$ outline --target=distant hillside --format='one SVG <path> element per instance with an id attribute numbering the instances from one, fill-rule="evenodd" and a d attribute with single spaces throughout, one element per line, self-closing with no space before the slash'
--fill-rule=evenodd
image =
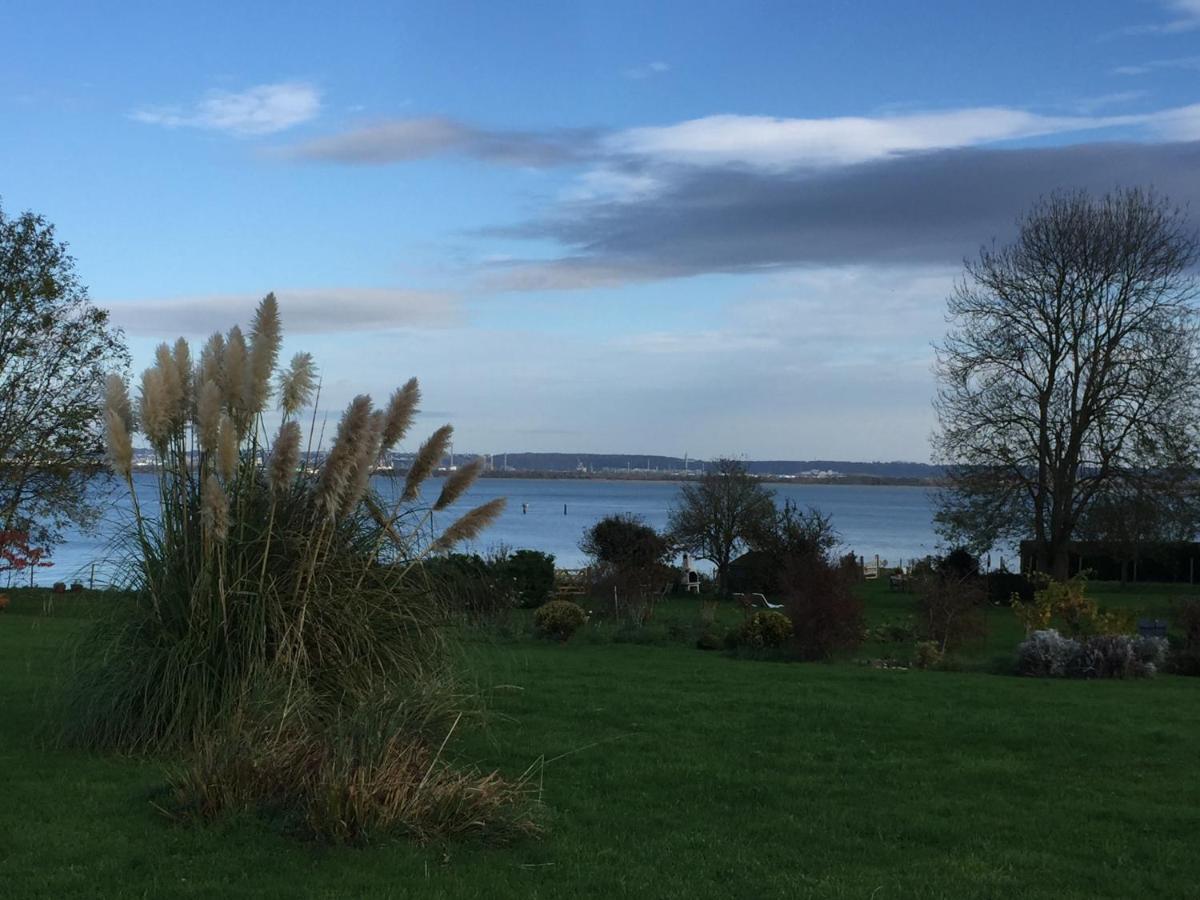
<path id="1" fill-rule="evenodd" d="M 616 472 L 653 472 L 670 473 L 699 472 L 707 465 L 705 461 L 658 455 L 520 452 L 505 453 L 491 456 L 493 470 L 501 471 L 575 472 L 585 470 L 591 473 Z M 860 462 L 833 460 L 746 460 L 745 465 L 750 473 L 766 476 L 865 476 L 912 479 L 936 479 L 943 475 L 942 467 L 916 462 L 893 461 Z"/>

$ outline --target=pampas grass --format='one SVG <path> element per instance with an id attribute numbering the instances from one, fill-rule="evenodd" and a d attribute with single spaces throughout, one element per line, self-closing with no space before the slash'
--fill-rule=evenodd
<path id="1" fill-rule="evenodd" d="M 411 425 L 420 400 L 420 393 L 417 380 L 413 377 L 391 395 L 386 412 L 386 419 L 381 441 L 384 452 L 390 450 L 404 437 Z"/>
<path id="2" fill-rule="evenodd" d="M 312 356 L 308 353 L 297 353 L 292 359 L 290 367 L 280 375 L 279 384 L 280 406 L 285 418 L 295 416 L 310 403 L 316 382 L 316 371 Z"/>
<path id="3" fill-rule="evenodd" d="M 249 351 L 238 327 L 208 340 L 194 367 L 187 345 L 163 346 L 142 379 L 139 419 L 157 457 L 160 516 L 143 519 L 135 497 L 129 548 L 131 603 L 117 604 L 88 632 L 75 657 L 78 666 L 68 697 L 64 738 L 75 746 L 182 755 L 183 770 L 175 784 L 180 809 L 203 817 L 233 808 L 286 810 L 303 820 L 312 836 L 358 842 L 391 832 L 426 838 L 476 832 L 498 835 L 531 832 L 523 782 L 452 766 L 442 754 L 456 724 L 473 706 L 456 684 L 448 650 L 445 609 L 424 570 L 422 558 L 474 537 L 498 514 L 502 500 L 474 509 L 439 536 L 426 533 L 432 511 L 399 499 L 391 509 L 370 487 L 385 440 L 402 436 L 415 414 L 418 388 L 411 380 L 379 411 L 365 395 L 351 401 L 315 474 L 300 468 L 302 430 L 294 414 L 308 403 L 314 380 L 311 356 L 299 355 L 277 383 L 273 370 L 280 334 L 274 297 L 266 298 L 254 318 Z M 119 379 L 111 384 L 104 414 L 112 466 L 132 487 L 129 400 Z M 414 496 L 439 461 L 452 433 L 446 425 L 426 441 L 397 496 Z M 284 420 L 271 445 L 259 444 L 271 388 L 280 383 Z M 459 497 L 478 471 L 473 464 L 454 474 L 442 490 L 443 505 Z"/>
<path id="4" fill-rule="evenodd" d="M 282 424 L 271 453 L 267 474 L 272 491 L 278 494 L 286 492 L 296 477 L 300 456 L 301 431 L 298 422 L 288 421 Z"/>
<path id="5" fill-rule="evenodd" d="M 447 477 L 437 499 L 433 505 L 433 511 L 440 511 L 453 504 L 474 482 L 482 470 L 483 458 L 479 457 L 467 464 L 458 468 Z"/>
<path id="6" fill-rule="evenodd" d="M 435 540 L 434 547 L 438 550 L 448 550 L 460 543 L 472 541 L 502 513 L 506 505 L 506 498 L 497 498 L 467 512 L 444 531 L 442 535 Z"/>
<path id="7" fill-rule="evenodd" d="M 419 495 L 420 486 L 435 470 L 445 455 L 453 434 L 452 426 L 447 424 L 436 430 L 420 447 L 407 475 L 402 498 L 406 502 L 415 500 Z"/>

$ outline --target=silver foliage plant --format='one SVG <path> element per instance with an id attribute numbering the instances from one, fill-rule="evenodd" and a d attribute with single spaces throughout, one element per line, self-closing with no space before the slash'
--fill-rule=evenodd
<path id="1" fill-rule="evenodd" d="M 1064 636 L 1054 629 L 1033 631 L 1018 647 L 1018 671 L 1024 675 L 1039 677 L 1108 678 L 1153 677 L 1165 664 L 1169 647 L 1165 638 L 1123 635 L 1095 635 L 1078 640 Z"/>

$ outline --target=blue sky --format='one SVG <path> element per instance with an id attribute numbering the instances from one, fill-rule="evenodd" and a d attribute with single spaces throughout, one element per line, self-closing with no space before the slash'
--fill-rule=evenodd
<path id="1" fill-rule="evenodd" d="M 381 396 L 413 373 L 423 382 L 427 425 L 454 422 L 462 451 L 561 450 L 855 459 L 928 458 L 932 344 L 942 334 L 944 300 L 965 256 L 992 239 L 1005 240 L 1019 211 L 1046 189 L 1149 184 L 1200 210 L 1200 0 L 1056 3 L 405 3 L 296 4 L 37 3 L 10 0 L 0 8 L 0 200 L 9 214 L 32 208 L 56 223 L 93 295 L 127 331 L 140 370 L 158 339 L 202 336 L 248 318 L 257 295 L 279 293 L 291 349 L 312 349 L 324 370 L 324 399 L 334 410 L 359 391 Z"/>

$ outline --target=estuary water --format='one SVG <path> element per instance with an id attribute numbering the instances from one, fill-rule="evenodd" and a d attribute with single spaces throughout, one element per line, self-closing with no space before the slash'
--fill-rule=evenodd
<path id="1" fill-rule="evenodd" d="M 656 528 L 664 528 L 681 484 L 674 482 L 585 479 L 484 478 L 455 506 L 436 515 L 435 527 L 443 527 L 470 507 L 496 497 L 507 497 L 508 505 L 500 519 L 468 550 L 483 552 L 501 545 L 514 549 L 529 548 L 553 554 L 559 567 L 575 569 L 586 562 L 577 545 L 584 530 L 607 514 L 634 513 Z M 939 540 L 933 530 L 931 493 L 926 487 L 792 484 L 770 484 L 780 505 L 789 499 L 803 509 L 813 507 L 830 516 L 843 544 L 840 550 L 895 563 L 936 552 Z M 119 578 L 118 537 L 132 520 L 130 497 L 122 484 L 97 482 L 94 489 L 103 500 L 104 514 L 97 528 L 89 533 L 71 531 L 53 554 L 54 567 L 36 570 L 35 582 L 46 585 L 56 581 L 107 584 Z M 154 474 L 144 473 L 134 476 L 143 513 L 152 516 L 156 510 Z M 441 488 L 441 480 L 435 477 L 426 483 L 423 496 L 432 500 Z M 376 477 L 375 486 L 386 495 L 392 492 L 392 478 Z"/>

